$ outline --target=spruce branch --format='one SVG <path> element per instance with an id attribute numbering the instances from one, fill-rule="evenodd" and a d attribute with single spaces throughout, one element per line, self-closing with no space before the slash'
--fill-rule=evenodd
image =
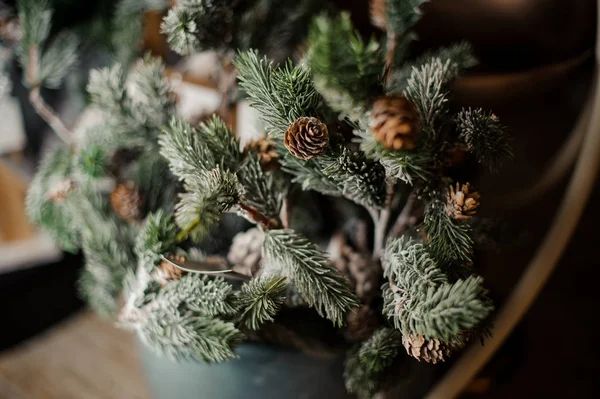
<path id="1" fill-rule="evenodd" d="M 140 262 L 146 269 L 149 274 L 154 267 L 161 259 L 161 255 L 171 250 L 177 241 L 177 226 L 172 216 L 159 209 L 157 212 L 148 215 L 137 236 L 134 251 Z"/>
<path id="2" fill-rule="evenodd" d="M 424 225 L 424 230 L 427 235 L 428 248 L 437 261 L 444 265 L 451 264 L 469 264 L 473 252 L 473 241 L 470 235 L 472 230 L 469 225 L 463 222 L 452 219 L 447 213 L 445 205 L 440 199 L 435 198 L 430 201 L 425 210 Z"/>
<path id="3" fill-rule="evenodd" d="M 432 177 L 431 167 L 434 161 L 434 155 L 429 147 L 422 142 L 414 150 L 389 150 L 381 143 L 377 141 L 369 128 L 361 128 L 354 131 L 360 139 L 360 147 L 366 156 L 381 163 L 385 170 L 388 178 L 397 179 L 412 185 L 418 180 L 427 181 Z"/>
<path id="4" fill-rule="evenodd" d="M 59 146 L 46 154 L 39 166 L 36 174 L 30 185 L 25 202 L 27 216 L 32 223 L 39 226 L 50 234 L 63 250 L 74 253 L 79 249 L 81 239 L 79 232 L 73 228 L 74 224 L 73 215 L 66 203 L 66 197 L 70 195 L 73 187 L 71 179 L 73 160 L 73 154 L 67 146 Z"/>
<path id="5" fill-rule="evenodd" d="M 155 309 L 146 320 L 138 326 L 137 330 L 142 341 L 159 354 L 178 361 L 189 359 L 211 362 L 220 362 L 237 357 L 233 349 L 244 337 L 233 323 L 218 318 L 189 314 L 181 314 L 171 307 Z"/>
<path id="6" fill-rule="evenodd" d="M 276 275 L 287 276 L 296 287 L 308 304 L 316 309 L 318 313 L 332 321 L 338 326 L 343 325 L 344 315 L 354 307 L 358 305 L 358 300 L 352 292 L 344 278 L 333 266 L 329 264 L 325 253 L 319 250 L 317 246 L 301 235 L 291 230 L 270 230 L 265 232 L 265 238 L 263 244 L 263 251 L 266 262 L 264 268 L 267 272 Z"/>
<path id="7" fill-rule="evenodd" d="M 82 242 L 82 249 L 85 256 L 85 267 L 78 283 L 79 291 L 88 304 L 100 315 L 104 317 L 111 317 L 115 315 L 119 306 L 118 301 L 123 285 L 123 279 L 127 270 L 131 269 L 135 263 L 133 255 L 127 245 L 127 241 L 119 240 L 114 235 L 117 231 L 113 229 L 105 229 L 92 235 L 86 233 Z"/>
<path id="8" fill-rule="evenodd" d="M 87 89 L 93 103 L 105 116 L 108 127 L 101 132 L 105 143 L 113 148 L 136 148 L 155 145 L 158 134 L 174 111 L 174 102 L 169 81 L 164 75 L 164 65 L 160 60 L 147 57 L 137 63 L 128 76 L 124 72 L 123 67 L 117 63 L 110 67 L 91 71 Z"/>
<path id="9" fill-rule="evenodd" d="M 274 174 L 263 171 L 260 161 L 257 157 L 251 156 L 246 159 L 244 166 L 242 166 L 237 174 L 239 179 L 242 190 L 243 203 L 248 208 L 253 208 L 268 219 L 278 220 L 282 204 L 284 194 L 280 191 Z"/>
<path id="10" fill-rule="evenodd" d="M 194 274 L 185 275 L 181 279 L 170 282 L 163 288 L 148 276 L 143 268 L 138 270 L 136 277 L 141 289 L 132 291 L 129 303 L 133 308 L 122 318 L 123 322 L 137 330 L 142 340 L 157 352 L 176 360 L 191 359 L 218 362 L 237 357 L 232 349 L 241 341 L 243 335 L 228 318 L 237 312 L 237 298 L 232 286 L 220 278 L 211 278 Z"/>
<path id="11" fill-rule="evenodd" d="M 393 71 L 394 64 L 397 58 L 396 54 L 398 45 L 401 43 L 403 38 L 410 37 L 409 31 L 418 21 L 422 15 L 420 7 L 429 0 L 386 0 L 386 51 L 384 71 L 384 77 L 387 83 L 390 81 Z"/>
<path id="12" fill-rule="evenodd" d="M 446 62 L 450 62 L 458 73 L 477 64 L 477 60 L 474 56 L 472 46 L 467 42 L 460 42 L 446 47 L 442 47 L 438 49 L 427 51 L 414 60 L 405 63 L 397 68 L 391 75 L 390 79 L 385 90 L 389 93 L 398 93 L 404 91 L 414 68 L 419 69 L 434 59 L 439 59 L 443 66 Z"/>
<path id="13" fill-rule="evenodd" d="M 167 42 L 173 50 L 183 55 L 188 55 L 201 50 L 220 50 L 228 47 L 231 41 L 234 27 L 234 8 L 239 1 L 221 0 L 183 0 L 176 3 L 175 7 L 171 8 L 161 24 L 162 33 L 167 36 Z"/>
<path id="14" fill-rule="evenodd" d="M 296 157 L 289 153 L 282 143 L 278 143 L 278 152 L 284 154 L 280 161 L 283 171 L 291 175 L 292 177 L 291 181 L 300 185 L 303 190 L 308 191 L 313 190 L 325 195 L 334 196 L 338 197 L 343 195 L 343 189 L 338 182 L 326 174 L 322 166 L 321 162 L 323 162 L 323 166 L 327 167 L 328 160 L 322 160 L 314 159 L 304 160 Z M 336 162 L 334 159 L 331 159 L 332 164 Z"/>
<path id="15" fill-rule="evenodd" d="M 382 287 L 384 298 L 384 312 L 393 320 L 396 327 L 406 334 L 417 334 L 430 338 L 435 338 L 452 346 L 462 345 L 468 337 L 465 335 L 467 331 L 477 326 L 488 316 L 492 309 L 486 290 L 482 287 L 482 278 L 473 276 L 451 283 L 433 259 L 424 245 L 410 240 L 401 239 L 389 241 L 382 261 L 384 274 L 391 281 Z"/>
<path id="16" fill-rule="evenodd" d="M 477 161 L 487 167 L 493 173 L 497 172 L 500 168 L 504 160 L 511 159 L 514 155 L 510 143 L 509 138 L 499 120 L 494 114 L 485 112 L 481 109 L 470 109 L 463 109 L 456 117 L 456 121 L 459 133 L 459 138 L 464 141 L 468 149 L 475 154 Z"/>
<path id="17" fill-rule="evenodd" d="M 237 170 L 242 155 L 239 149 L 239 143 L 231 129 L 218 117 L 213 117 L 197 129 L 175 118 L 171 119 L 169 125 L 163 129 L 163 133 L 159 138 L 160 153 L 168 162 L 173 173 L 183 181 L 192 182 L 203 178 L 203 172 L 207 172 L 215 168 L 221 168 L 225 170 Z"/>
<path id="18" fill-rule="evenodd" d="M 314 19 L 309 35 L 309 60 L 316 88 L 332 109 L 356 121 L 367 107 L 367 101 L 377 93 L 380 86 L 380 75 L 383 66 L 381 60 L 381 49 L 376 40 L 372 38 L 366 43 L 352 25 L 349 14 L 343 12 L 339 18 L 333 19 L 323 15 Z"/>
<path id="19" fill-rule="evenodd" d="M 361 344 L 358 354 L 360 363 L 367 373 L 374 375 L 383 371 L 390 366 L 397 356 L 402 345 L 401 334 L 397 329 L 383 327 L 377 330 L 373 334 L 369 339 Z"/>
<path id="20" fill-rule="evenodd" d="M 349 392 L 357 395 L 359 399 L 369 399 L 373 398 L 375 394 L 383 388 L 384 373 L 392 364 L 397 357 L 402 347 L 402 335 L 398 330 L 384 327 L 375 331 L 371 337 L 349 352 L 347 355 L 344 367 L 344 379 L 346 388 Z"/>
<path id="21" fill-rule="evenodd" d="M 285 299 L 284 295 L 287 289 L 286 277 L 274 277 L 272 278 L 261 276 L 243 285 L 238 296 L 239 305 L 242 312 L 240 316 L 240 324 L 246 328 L 252 330 L 258 330 L 264 323 L 274 321 L 274 318 L 281 308 Z"/>
<path id="22" fill-rule="evenodd" d="M 447 105 L 449 92 L 446 85 L 457 75 L 458 71 L 457 66 L 449 60 L 443 61 L 439 59 L 432 59 L 431 61 L 417 68 L 413 67 L 411 75 L 408 80 L 404 94 L 416 107 L 420 117 L 420 124 L 422 131 L 434 138 L 438 132 L 440 123 L 447 114 L 448 110 Z"/>
<path id="23" fill-rule="evenodd" d="M 321 168 L 321 172 L 337 185 L 340 192 L 347 198 L 365 207 L 378 209 L 384 206 L 386 196 L 385 169 L 377 162 L 367 158 L 361 151 L 353 151 L 343 146 L 333 148 L 330 153 L 326 153 L 318 158 L 317 161 Z"/>
<path id="24" fill-rule="evenodd" d="M 387 10 L 387 31 L 394 35 L 399 35 L 403 34 L 415 25 L 420 19 L 422 15 L 421 7 L 429 0 L 386 0 Z"/>
<path id="25" fill-rule="evenodd" d="M 223 213 L 237 203 L 239 199 L 239 188 L 237 176 L 229 172 L 216 168 L 206 172 L 196 174 L 195 179 L 185 184 L 186 192 L 180 195 L 180 201 L 177 205 L 175 211 L 176 222 L 182 230 L 178 237 L 179 241 L 190 235 L 194 241 L 200 241 L 207 235 L 212 227 L 219 222 Z"/>
<path id="26" fill-rule="evenodd" d="M 58 87 L 64 78 L 70 71 L 77 61 L 76 51 L 79 44 L 77 39 L 73 34 L 66 31 L 61 32 L 51 43 L 47 43 L 51 28 L 51 23 L 53 12 L 48 2 L 44 0 L 21 0 L 18 4 L 20 24 L 23 30 L 23 34 L 17 49 L 18 58 L 25 72 L 25 82 L 30 91 L 29 101 L 40 116 L 65 143 L 72 143 L 72 133 L 56 113 L 43 99 L 40 92 L 42 86 L 54 88 Z"/>
<path id="27" fill-rule="evenodd" d="M 272 132 L 275 138 L 281 138 L 289 126 L 297 119 L 302 116 L 315 116 L 320 98 L 313 84 L 310 71 L 305 65 L 293 66 L 290 60 L 282 67 L 275 66 L 265 58 L 259 58 L 258 51 L 250 51 L 239 53 L 234 63 L 238 71 L 238 77 L 240 85 L 247 95 L 251 105 L 259 112 L 261 119 L 265 122 L 267 130 Z"/>

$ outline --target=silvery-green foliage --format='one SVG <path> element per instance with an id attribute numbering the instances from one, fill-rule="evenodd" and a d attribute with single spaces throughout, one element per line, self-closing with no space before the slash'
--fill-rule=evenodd
<path id="1" fill-rule="evenodd" d="M 241 313 L 239 317 L 241 321 L 241 325 L 251 330 L 257 330 L 261 328 L 264 323 L 274 321 L 275 316 L 281 308 L 285 299 L 284 295 L 287 288 L 286 277 L 273 277 L 261 276 L 250 281 L 242 286 L 238 298 Z"/>
<path id="2" fill-rule="evenodd" d="M 268 274 L 287 276 L 310 306 L 314 307 L 322 316 L 326 317 L 336 325 L 341 326 L 345 314 L 358 304 L 358 300 L 345 279 L 328 261 L 326 255 L 314 244 L 301 235 L 291 230 L 270 230 L 265 232 L 265 237 L 263 243 L 263 252 L 265 256 L 264 267 Z"/>
<path id="3" fill-rule="evenodd" d="M 401 238 L 388 243 L 383 260 L 384 274 L 391 281 L 382 287 L 384 298 L 384 313 L 393 320 L 395 327 L 407 334 L 416 334 L 431 338 L 436 338 L 451 345 L 463 344 L 465 332 L 481 323 L 490 313 L 492 309 L 481 277 L 469 276 L 464 280 L 460 279 L 454 282 L 450 282 L 428 252 L 424 244 Z"/>

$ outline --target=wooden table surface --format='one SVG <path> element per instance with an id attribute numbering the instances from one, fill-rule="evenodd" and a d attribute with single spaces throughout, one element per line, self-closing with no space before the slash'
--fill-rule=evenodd
<path id="1" fill-rule="evenodd" d="M 134 338 L 130 332 L 119 329 L 110 321 L 100 319 L 88 309 L 75 315 L 44 334 L 22 345 L 0 354 L 0 399 L 46 398 L 73 399 L 111 398 L 144 399 L 150 397 L 137 356 Z"/>

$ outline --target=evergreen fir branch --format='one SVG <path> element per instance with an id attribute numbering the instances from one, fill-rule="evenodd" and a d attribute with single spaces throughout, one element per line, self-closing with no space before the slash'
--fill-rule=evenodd
<path id="1" fill-rule="evenodd" d="M 453 346 L 462 344 L 466 338 L 465 333 L 480 324 L 491 312 L 492 308 L 480 277 L 471 276 L 466 279 L 450 283 L 445 275 L 437 265 L 429 252 L 428 247 L 410 240 L 399 239 L 388 243 L 385 254 L 382 260 L 385 274 L 391 281 L 382 287 L 384 299 L 384 313 L 393 319 L 395 326 L 406 334 L 418 334 L 430 338 L 436 338 Z"/>
<path id="2" fill-rule="evenodd" d="M 411 28 L 418 22 L 422 15 L 421 6 L 429 1 L 427 0 L 386 0 L 387 10 L 387 28 L 390 33 L 394 35 L 402 35 Z"/>
<path id="3" fill-rule="evenodd" d="M 326 154 L 318 158 L 318 162 L 322 169 L 323 174 L 335 182 L 344 196 L 365 207 L 378 209 L 382 207 L 385 201 L 386 195 L 386 186 L 385 182 L 386 174 L 384 168 L 377 162 L 367 158 L 361 151 L 352 151 L 345 147 L 341 147 L 334 150 L 330 154 Z"/>
<path id="4" fill-rule="evenodd" d="M 44 45 L 49 36 L 51 28 L 53 11 L 50 6 L 48 0 L 19 0 L 17 4 L 17 8 L 19 12 L 19 20 L 22 31 L 22 36 L 17 48 L 17 52 L 18 58 L 23 70 L 32 69 L 32 72 L 39 71 L 40 67 L 39 63 Z M 39 86 L 41 84 L 36 73 L 31 76 L 26 76 L 24 80 L 31 87 Z"/>
<path id="5" fill-rule="evenodd" d="M 87 89 L 93 104 L 106 115 L 105 129 L 96 129 L 96 133 L 106 136 L 104 141 L 114 141 L 119 143 L 118 148 L 132 148 L 153 145 L 156 141 L 158 133 L 174 110 L 174 99 L 170 92 L 170 85 L 164 74 L 164 66 L 161 61 L 148 57 L 142 62 L 138 63 L 127 79 L 121 64 L 115 64 L 111 67 L 91 71 Z M 113 148 L 117 145 L 111 144 Z"/>
<path id="6" fill-rule="evenodd" d="M 354 348 L 347 355 L 344 367 L 344 379 L 346 388 L 349 393 L 356 394 L 359 399 L 372 399 L 376 393 L 380 391 L 383 387 L 384 373 L 392 364 L 397 357 L 402 347 L 402 335 L 399 330 L 383 327 L 374 332 L 370 338 Z"/>
<path id="7" fill-rule="evenodd" d="M 303 160 L 292 155 L 285 147 L 281 141 L 278 145 L 278 153 L 283 154 L 280 160 L 282 166 L 282 170 L 292 176 L 291 182 L 300 185 L 303 190 L 308 191 L 313 190 L 325 195 L 334 196 L 338 197 L 344 195 L 343 194 L 337 182 L 325 174 L 321 167 L 320 163 L 315 159 Z"/>
<path id="8" fill-rule="evenodd" d="M 309 305 L 315 307 L 318 313 L 332 321 L 338 326 L 342 326 L 345 313 L 357 305 L 359 301 L 352 292 L 343 276 L 328 262 L 326 255 L 314 244 L 301 235 L 291 230 L 270 230 L 265 232 L 265 238 L 263 244 L 263 253 L 265 254 L 266 264 L 265 269 L 276 275 L 282 275 L 290 278 Z"/>
<path id="9" fill-rule="evenodd" d="M 382 264 L 384 276 L 394 280 L 401 290 L 408 291 L 412 287 L 436 287 L 449 281 L 446 276 L 440 269 L 423 244 L 402 237 L 395 240 L 391 240 L 387 243 L 385 251 L 382 257 Z"/>
<path id="10" fill-rule="evenodd" d="M 89 94 L 92 102 L 106 113 L 114 115 L 122 114 L 124 110 L 128 108 L 126 92 L 125 75 L 122 66 L 117 63 L 108 68 L 97 69 L 90 71 L 89 81 L 86 90 Z"/>
<path id="11" fill-rule="evenodd" d="M 313 17 L 319 10 L 328 8 L 328 4 L 319 0 L 300 0 L 292 2 L 288 0 L 262 0 L 258 1 L 246 1 L 241 3 L 247 5 L 246 9 L 240 14 L 237 31 L 235 36 L 237 49 L 258 49 L 260 53 L 265 55 L 276 63 L 283 62 L 306 40 L 307 29 Z"/>
<path id="12" fill-rule="evenodd" d="M 231 173 L 217 168 L 206 172 L 197 174 L 196 179 L 186 184 L 186 192 L 180 195 L 180 201 L 176 207 L 176 222 L 182 230 L 179 236 L 180 240 L 190 235 L 194 241 L 201 241 L 209 232 L 212 227 L 219 222 L 223 213 L 237 203 L 239 198 L 239 190 L 237 176 Z"/>
<path id="13" fill-rule="evenodd" d="M 58 88 L 64 79 L 74 68 L 78 60 L 78 56 L 77 52 L 79 45 L 79 40 L 73 33 L 66 31 L 61 31 L 52 41 L 43 52 L 40 60 L 38 80 L 40 82 L 32 86 L 43 85 L 50 88 Z"/>
<path id="14" fill-rule="evenodd" d="M 424 230 L 427 235 L 427 245 L 429 250 L 438 263 L 445 265 L 453 263 L 458 264 L 464 264 L 470 262 L 473 252 L 473 241 L 470 235 L 471 230 L 469 225 L 453 219 L 446 212 L 444 203 L 440 200 L 435 198 L 430 201 L 426 208 L 424 220 Z"/>
<path id="15" fill-rule="evenodd" d="M 52 88 L 59 87 L 63 79 L 70 71 L 78 60 L 77 53 L 79 42 L 77 38 L 73 33 L 66 31 L 60 32 L 51 42 L 47 43 L 51 31 L 53 11 L 48 0 L 20 0 L 18 4 L 19 16 L 23 34 L 17 48 L 17 54 L 22 67 L 27 72 L 24 81 L 31 89 L 42 85 Z"/>
<path id="16" fill-rule="evenodd" d="M 80 245 L 80 233 L 74 229 L 73 215 L 64 201 L 56 201 L 52 200 L 53 193 L 58 186 L 71 184 L 71 179 L 73 155 L 69 148 L 65 146 L 61 146 L 54 149 L 45 156 L 39 166 L 36 174 L 29 187 L 25 203 L 27 216 L 32 223 L 39 226 L 50 234 L 63 250 L 73 253 L 77 251 Z"/>
<path id="17" fill-rule="evenodd" d="M 181 0 L 171 9 L 170 9 L 161 26 L 162 33 L 166 35 L 169 46 L 175 51 L 183 55 L 188 55 L 201 50 L 219 50 L 229 46 L 232 39 L 235 3 L 230 0 Z"/>
<path id="18" fill-rule="evenodd" d="M 169 126 L 164 129 L 159 141 L 161 155 L 168 161 L 172 172 L 182 180 L 190 182 L 202 177 L 203 173 L 218 167 L 231 170 L 236 170 L 242 155 L 239 150 L 239 144 L 234 134 L 221 119 L 214 117 L 207 122 L 203 123 L 198 130 L 186 123 L 174 118 L 170 121 Z"/>
<path id="19" fill-rule="evenodd" d="M 143 342 L 153 349 L 159 354 L 178 361 L 190 359 L 212 362 L 221 362 L 233 358 L 238 358 L 233 349 L 244 337 L 233 323 L 213 317 L 201 316 L 190 314 L 181 314 L 171 307 L 156 309 L 148 319 L 138 327 L 138 332 Z"/>
<path id="20" fill-rule="evenodd" d="M 358 348 L 355 349 L 348 352 L 345 362 L 343 376 L 346 389 L 350 394 L 354 394 L 360 399 L 372 399 L 377 392 L 381 389 L 381 376 L 378 374 L 374 375 L 368 372 L 363 366 L 360 361 Z"/>
<path id="21" fill-rule="evenodd" d="M 95 144 L 91 144 L 83 147 L 80 150 L 76 155 L 75 163 L 81 171 L 83 175 L 93 179 L 97 179 L 106 176 L 109 161 L 107 155 L 103 146 Z"/>
<path id="22" fill-rule="evenodd" d="M 447 115 L 448 109 L 447 105 L 449 92 L 446 85 L 457 75 L 458 71 L 456 65 L 449 60 L 443 61 L 439 59 L 433 59 L 427 63 L 422 65 L 418 68 L 414 67 L 408 80 L 404 94 L 415 106 L 420 117 L 420 128 L 431 137 L 435 137 L 438 132 L 439 126 L 439 122 Z"/>
<path id="23" fill-rule="evenodd" d="M 494 114 L 485 112 L 481 109 L 477 109 L 473 110 L 470 108 L 461 111 L 456 118 L 459 134 L 459 138 L 464 141 L 470 151 L 474 153 L 478 162 L 489 168 L 492 173 L 498 172 L 504 160 L 513 158 L 513 152 L 509 138 L 499 120 Z"/>
<path id="24" fill-rule="evenodd" d="M 374 332 L 370 338 L 361 344 L 358 355 L 361 366 L 363 367 L 367 374 L 375 375 L 382 372 L 391 365 L 398 355 L 399 351 L 402 347 L 402 335 L 397 329 L 383 327 Z"/>
<path id="25" fill-rule="evenodd" d="M 412 73 L 414 68 L 420 69 L 425 65 L 429 63 L 434 59 L 439 59 L 443 65 L 448 62 L 452 65 L 458 75 L 463 70 L 472 67 L 478 63 L 473 53 L 472 46 L 466 42 L 459 42 L 459 43 L 426 52 L 413 61 L 405 63 L 394 70 L 386 91 L 389 93 L 399 93 L 405 90 L 409 79 Z"/>
<path id="26" fill-rule="evenodd" d="M 390 150 L 384 147 L 382 143 L 378 142 L 368 128 L 363 128 L 355 132 L 361 139 L 360 149 L 370 158 L 379 162 L 384 168 L 388 177 L 398 179 L 404 182 L 412 185 L 419 180 L 426 181 L 430 180 L 432 174 L 430 169 L 434 162 L 432 151 L 422 140 L 414 150 Z"/>
<path id="27" fill-rule="evenodd" d="M 92 308 L 100 315 L 104 317 L 112 317 L 119 308 L 118 299 L 122 289 L 124 276 L 127 270 L 132 268 L 136 262 L 125 241 L 119 240 L 112 234 L 108 237 L 106 233 L 115 233 L 106 228 L 101 231 L 96 231 L 92 234 L 84 234 L 82 249 L 85 256 L 85 267 L 78 284 L 81 295 Z"/>
<path id="28" fill-rule="evenodd" d="M 196 274 L 187 274 L 180 279 L 169 283 L 158 293 L 155 300 L 160 307 L 176 309 L 182 313 L 191 313 L 195 315 L 208 316 L 230 316 L 236 313 L 238 306 L 236 295 L 232 286 L 221 277 L 211 278 L 205 275 L 200 276 Z"/>
<path id="29" fill-rule="evenodd" d="M 232 350 L 244 337 L 232 322 L 224 320 L 223 317 L 231 317 L 237 310 L 237 299 L 232 286 L 220 278 L 212 279 L 206 276 L 188 274 L 177 280 L 170 282 L 163 288 L 148 281 L 144 290 L 143 300 L 136 302 L 140 307 L 130 322 L 136 328 L 142 340 L 157 352 L 176 360 L 192 359 L 218 362 L 237 357 Z M 138 278 L 146 273 L 138 270 Z"/>
<path id="30" fill-rule="evenodd" d="M 257 330 L 261 328 L 264 323 L 274 321 L 274 318 L 281 308 L 285 299 L 284 296 L 287 290 L 286 277 L 276 277 L 270 278 L 261 276 L 243 285 L 238 296 L 239 305 L 241 309 L 240 324 L 246 328 L 252 330 Z"/>
<path id="31" fill-rule="evenodd" d="M 168 79 L 165 78 L 165 70 L 163 62 L 157 58 L 146 56 L 133 70 L 130 77 L 130 85 L 128 92 L 131 99 L 131 112 L 136 121 L 140 124 L 156 131 L 166 124 L 173 113 L 175 109 L 175 101 L 171 91 L 171 85 Z"/>
<path id="32" fill-rule="evenodd" d="M 382 287 L 384 300 L 384 312 L 393 319 L 396 327 L 406 334 L 418 334 L 430 338 L 436 338 L 452 346 L 462 346 L 468 337 L 466 333 L 471 329 L 479 325 L 493 310 L 486 290 L 482 287 L 482 277 L 469 276 L 466 280 L 459 280 L 452 284 L 448 283 L 441 284 L 436 288 L 413 287 L 409 292 L 395 292 L 387 283 Z"/>
<path id="33" fill-rule="evenodd" d="M 144 208 L 149 212 L 154 212 L 159 210 L 163 210 L 167 212 L 173 210 L 177 200 L 177 193 L 179 186 L 177 180 L 170 171 L 168 163 L 159 153 L 152 153 L 139 158 L 135 164 L 127 178 L 135 182 L 143 196 Z"/>
<path id="34" fill-rule="evenodd" d="M 151 272 L 155 265 L 161 262 L 161 256 L 172 249 L 177 241 L 177 227 L 171 215 L 166 213 L 161 210 L 159 210 L 148 215 L 137 236 L 135 246 L 135 253 L 142 265 L 146 268 L 147 272 Z"/>
<path id="35" fill-rule="evenodd" d="M 274 134 L 276 138 L 281 138 L 291 123 L 302 116 L 315 116 L 320 97 L 313 85 L 310 71 L 305 65 L 293 66 L 290 60 L 284 67 L 276 67 L 265 58 L 260 59 L 256 50 L 239 53 L 235 63 L 237 68 L 240 85 L 248 97 L 250 104 L 259 112 L 261 119 L 266 123 L 266 129 Z"/>
<path id="36" fill-rule="evenodd" d="M 343 12 L 340 17 L 334 20 L 324 16 L 317 17 L 312 24 L 309 36 L 309 58 L 315 86 L 331 108 L 343 115 L 347 115 L 354 120 L 358 119 L 367 107 L 367 101 L 379 92 L 381 72 L 383 68 L 381 48 L 376 40 L 372 38 L 366 44 L 352 25 L 349 14 Z"/>
<path id="37" fill-rule="evenodd" d="M 272 173 L 265 173 L 262 168 L 260 161 L 257 156 L 249 156 L 244 165 L 237 174 L 242 190 L 242 195 L 245 203 L 255 209 L 268 218 L 278 219 L 284 195 L 276 183 L 276 176 Z"/>

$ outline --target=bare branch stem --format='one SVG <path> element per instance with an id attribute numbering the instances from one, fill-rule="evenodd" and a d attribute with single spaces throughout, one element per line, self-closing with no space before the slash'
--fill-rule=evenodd
<path id="1" fill-rule="evenodd" d="M 26 77 L 30 88 L 29 100 L 36 112 L 52 129 L 60 139 L 69 144 L 72 144 L 73 133 L 69 130 L 56 112 L 44 101 L 41 95 L 41 89 L 39 79 L 39 49 L 37 45 L 31 45 L 28 51 L 29 57 L 26 73 Z"/>
<path id="2" fill-rule="evenodd" d="M 404 206 L 392 228 L 389 234 L 390 237 L 396 237 L 403 233 L 407 229 L 410 219 L 413 208 L 416 201 L 417 197 L 414 193 L 411 193 L 408 198 Z"/>

